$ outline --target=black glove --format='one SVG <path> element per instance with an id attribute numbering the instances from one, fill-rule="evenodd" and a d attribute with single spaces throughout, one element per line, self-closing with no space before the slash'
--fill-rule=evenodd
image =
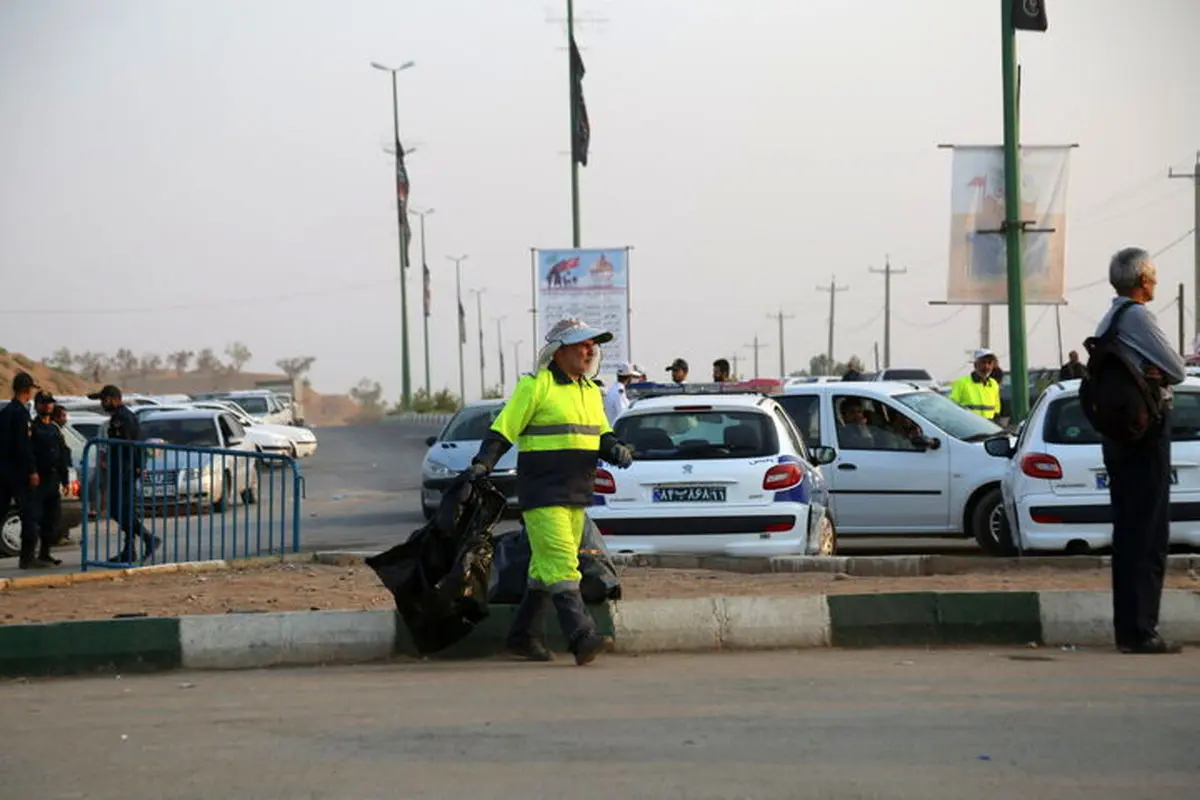
<path id="1" fill-rule="evenodd" d="M 601 439 L 600 456 L 608 463 L 622 469 L 630 467 L 634 461 L 633 452 L 628 446 L 624 444 L 613 434 L 605 434 Z"/>

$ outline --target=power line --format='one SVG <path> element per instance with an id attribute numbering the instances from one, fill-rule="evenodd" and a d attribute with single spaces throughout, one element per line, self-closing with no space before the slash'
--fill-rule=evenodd
<path id="1" fill-rule="evenodd" d="M 837 325 L 838 329 L 847 332 L 854 332 L 862 330 L 868 327 L 877 321 L 885 312 L 885 307 L 880 307 L 872 317 L 865 322 L 858 325 L 848 326 Z"/>
<path id="2" fill-rule="evenodd" d="M 1151 254 L 1151 259 L 1156 259 L 1188 239 L 1191 236 L 1195 233 L 1196 228 L 1192 228 L 1182 234 L 1170 243 L 1162 248 Z M 1104 277 L 1087 283 L 1069 287 L 1067 291 L 1072 292 L 1081 290 L 1108 283 L 1108 277 Z"/>
<path id="3" fill-rule="evenodd" d="M 1154 198 L 1131 209 L 1124 210 L 1105 216 L 1076 223 L 1076 228 L 1083 228 L 1101 224 L 1125 217 L 1129 217 L 1173 199 L 1182 196 L 1182 193 L 1176 186 Z"/>
<path id="4" fill-rule="evenodd" d="M 896 318 L 903 323 L 911 327 L 920 328 L 934 328 L 946 323 L 953 319 L 963 312 L 969 306 L 963 305 L 946 317 L 933 323 L 917 323 L 911 322 L 896 314 Z"/>

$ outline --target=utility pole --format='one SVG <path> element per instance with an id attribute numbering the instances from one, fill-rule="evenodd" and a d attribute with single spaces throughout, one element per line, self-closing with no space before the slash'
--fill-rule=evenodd
<path id="1" fill-rule="evenodd" d="M 1185 336 L 1185 326 L 1186 310 L 1184 301 L 1185 293 L 1185 284 L 1181 281 L 1178 287 L 1177 303 L 1178 342 L 1180 355 L 1186 357 L 1188 354 L 1186 349 Z"/>
<path id="2" fill-rule="evenodd" d="M 470 292 L 475 295 L 477 303 L 477 317 L 478 333 L 479 355 L 479 363 L 481 387 L 481 398 L 486 395 L 485 369 L 484 338 L 484 330 L 482 310 L 482 296 L 487 289 L 471 289 Z"/>
<path id="3" fill-rule="evenodd" d="M 769 346 L 764 343 L 760 344 L 758 335 L 756 332 L 752 344 L 743 346 L 753 350 L 753 365 L 754 373 L 753 378 L 757 378 L 761 375 L 759 368 L 759 351 Z"/>
<path id="4" fill-rule="evenodd" d="M 880 370 L 880 352 L 879 345 L 878 341 L 873 343 L 874 359 L 874 371 L 879 374 Z"/>
<path id="5" fill-rule="evenodd" d="M 409 341 L 407 295 L 408 244 L 411 235 L 407 220 L 407 204 L 409 185 L 404 159 L 404 150 L 399 139 L 397 73 L 414 66 L 414 61 L 408 61 L 393 69 L 377 62 L 372 62 L 371 67 L 390 73 L 392 94 L 398 225 L 401 299 L 402 357 L 402 405 L 406 409 L 411 406 L 411 373 Z"/>
<path id="6" fill-rule="evenodd" d="M 499 370 L 501 395 L 505 395 L 506 382 L 502 331 L 502 322 L 505 318 L 504 316 L 496 317 L 497 335 L 498 360 Z"/>
<path id="7" fill-rule="evenodd" d="M 890 322 L 891 318 L 891 277 L 895 274 L 907 274 L 907 268 L 894 269 L 890 265 L 890 257 L 885 254 L 885 267 L 881 269 L 870 267 L 869 272 L 873 274 L 882 274 L 884 278 L 885 297 L 884 304 L 884 325 L 883 358 L 882 366 L 886 369 L 891 366 L 891 338 L 890 334 L 891 328 Z"/>
<path id="8" fill-rule="evenodd" d="M 465 406 L 465 369 L 464 350 L 466 338 L 465 313 L 462 298 L 461 263 L 469 257 L 465 254 L 459 257 L 447 256 L 447 259 L 455 263 L 456 273 L 456 291 L 458 326 L 458 351 L 460 395 L 460 407 Z"/>
<path id="9" fill-rule="evenodd" d="M 514 377 L 514 387 L 519 379 L 520 371 L 520 360 L 519 356 L 520 350 L 520 346 L 523 342 L 523 340 L 516 340 L 512 342 L 513 352 L 513 369 L 515 370 Z"/>
<path id="10" fill-rule="evenodd" d="M 986 304 L 980 306 L 981 313 L 980 324 L 980 347 L 986 349 L 990 349 L 990 305 Z"/>
<path id="11" fill-rule="evenodd" d="M 835 367 L 834 354 L 834 334 L 836 299 L 837 293 L 847 291 L 849 287 L 836 285 L 836 277 L 832 277 L 829 286 L 817 286 L 817 290 L 829 292 L 830 296 L 830 305 L 828 325 L 827 370 L 831 376 Z"/>
<path id="12" fill-rule="evenodd" d="M 740 379 L 739 366 L 739 357 L 736 351 L 732 354 L 732 365 L 733 377 L 736 379 Z"/>
<path id="13" fill-rule="evenodd" d="M 1060 365 L 1065 364 L 1064 354 L 1063 339 L 1061 323 L 1061 305 L 1055 305 L 1054 308 L 1056 331 L 1056 337 L 1058 352 L 1058 361 Z"/>
<path id="14" fill-rule="evenodd" d="M 422 275 L 423 283 L 423 334 L 424 356 L 425 384 L 426 398 L 431 397 L 431 372 L 429 322 L 431 314 L 431 295 L 430 288 L 431 276 L 426 257 L 426 246 L 425 217 L 434 213 L 435 209 L 428 209 L 420 210 L 413 207 L 412 211 L 419 216 L 420 222 Z"/>
<path id="15" fill-rule="evenodd" d="M 1194 205 L 1194 297 L 1194 330 L 1200 336 L 1200 150 L 1196 156 L 1196 164 L 1192 173 L 1178 173 L 1170 168 L 1168 177 L 1172 179 L 1188 178 L 1193 181 L 1195 190 Z M 1180 305 L 1184 307 L 1181 300 Z"/>
<path id="16" fill-rule="evenodd" d="M 796 318 L 794 314 L 784 314 L 781 307 L 779 312 L 767 315 L 768 317 L 777 321 L 778 329 L 779 355 L 779 374 L 781 378 L 786 377 L 785 358 L 784 325 L 784 320 L 788 320 Z"/>

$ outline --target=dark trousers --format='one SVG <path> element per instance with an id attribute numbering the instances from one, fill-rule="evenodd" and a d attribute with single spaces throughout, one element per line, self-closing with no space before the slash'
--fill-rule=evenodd
<path id="1" fill-rule="evenodd" d="M 137 508 L 137 484 L 131 481 L 127 484 L 123 483 L 113 483 L 109 484 L 108 503 L 109 518 L 116 522 L 125 535 L 121 555 L 126 560 L 135 560 L 135 540 L 140 539 L 149 546 L 151 537 L 144 527 Z"/>
<path id="2" fill-rule="evenodd" d="M 40 555 L 49 556 L 51 548 L 58 540 L 58 528 L 61 517 L 61 486 L 56 475 L 42 476 L 39 486 L 30 492 L 31 500 L 30 504 L 34 527 L 37 532 L 36 537 L 40 542 Z"/>
<path id="3" fill-rule="evenodd" d="M 1160 425 L 1149 430 L 1140 441 L 1127 444 L 1104 440 L 1103 457 L 1108 474 L 1113 520 L 1112 555 L 1112 584 L 1115 639 L 1118 645 L 1135 644 L 1157 633 L 1157 629 L 1169 541 L 1171 450 L 1169 411 Z"/>
<path id="4" fill-rule="evenodd" d="M 12 504 L 16 503 L 21 522 L 21 545 L 20 562 L 24 563 L 33 559 L 38 537 L 36 517 L 33 507 L 33 490 L 28 484 L 28 475 L 15 475 L 0 473 L 0 523 L 5 519 Z"/>

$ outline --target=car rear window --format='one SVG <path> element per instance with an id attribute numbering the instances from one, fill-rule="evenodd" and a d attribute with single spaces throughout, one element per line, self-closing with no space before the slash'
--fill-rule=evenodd
<path id="1" fill-rule="evenodd" d="M 779 445 L 774 422 L 766 413 L 758 411 L 664 411 L 630 415 L 617 420 L 615 435 L 632 447 L 639 460 L 714 459 L 753 458 L 778 454 Z"/>
<path id="2" fill-rule="evenodd" d="M 1059 398 L 1052 402 L 1048 409 L 1043 434 L 1046 443 L 1070 445 L 1101 444 L 1101 438 L 1084 415 L 1078 396 Z M 1175 390 L 1174 405 L 1170 415 L 1173 441 L 1200 441 L 1200 392 Z"/>
<path id="3" fill-rule="evenodd" d="M 920 369 L 889 369 L 884 371 L 883 375 L 886 380 L 904 381 L 915 380 L 929 381 L 933 379 L 927 371 Z"/>
<path id="4" fill-rule="evenodd" d="M 484 439 L 490 430 L 492 423 L 501 411 L 501 405 L 462 409 L 452 419 L 441 437 L 441 441 L 474 441 Z"/>

